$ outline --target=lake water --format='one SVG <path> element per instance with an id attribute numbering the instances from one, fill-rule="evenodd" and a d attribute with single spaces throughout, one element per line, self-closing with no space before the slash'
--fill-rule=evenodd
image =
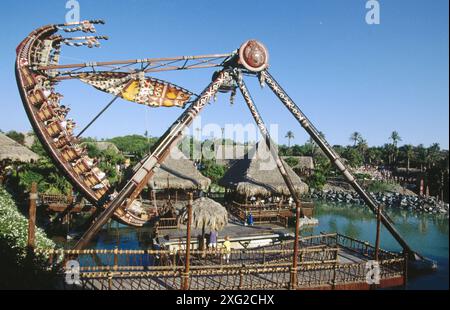
<path id="1" fill-rule="evenodd" d="M 414 250 L 424 256 L 437 262 L 438 270 L 428 274 L 417 276 L 410 275 L 407 289 L 449 289 L 449 222 L 448 218 L 395 210 L 387 210 L 388 215 L 394 222 L 396 228 Z M 302 236 L 323 232 L 337 232 L 350 237 L 375 243 L 376 219 L 367 207 L 356 205 L 316 202 L 315 216 L 319 221 L 319 226 L 302 230 Z M 137 229 L 128 227 L 112 222 L 108 229 L 104 229 L 100 232 L 96 241 L 91 247 L 107 249 L 111 249 L 117 246 L 122 249 L 132 249 L 149 248 L 150 242 L 149 237 L 151 229 L 146 227 Z M 400 247 L 386 229 L 382 227 L 380 246 L 386 250 L 401 251 Z"/>

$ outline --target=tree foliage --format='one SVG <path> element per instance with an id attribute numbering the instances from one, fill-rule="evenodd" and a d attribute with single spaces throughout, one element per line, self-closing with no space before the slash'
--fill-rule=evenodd
<path id="1" fill-rule="evenodd" d="M 25 135 L 22 133 L 17 132 L 17 131 L 12 130 L 8 132 L 7 131 L 6 136 L 7 136 L 13 140 L 17 142 L 22 145 L 24 145 L 25 141 Z"/>

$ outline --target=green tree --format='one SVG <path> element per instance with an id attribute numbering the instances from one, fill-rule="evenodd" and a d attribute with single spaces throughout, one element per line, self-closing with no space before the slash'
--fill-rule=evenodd
<path id="1" fill-rule="evenodd" d="M 346 149 L 342 155 L 342 157 L 346 159 L 349 165 L 356 168 L 356 167 L 360 167 L 363 163 L 363 158 L 360 152 L 356 149 L 352 147 L 350 147 Z"/>
<path id="2" fill-rule="evenodd" d="M 423 173 L 424 169 L 424 168 L 427 162 L 427 149 L 422 145 L 424 144 L 419 144 L 415 149 L 415 156 L 419 165 L 420 165 L 420 169 Z"/>
<path id="3" fill-rule="evenodd" d="M 13 140 L 17 142 L 22 145 L 24 145 L 25 142 L 25 138 L 24 134 L 18 132 L 13 130 L 12 130 L 8 132 L 7 131 L 6 136 L 7 136 Z"/>
<path id="4" fill-rule="evenodd" d="M 360 138 L 356 147 L 358 151 L 359 151 L 364 161 L 364 159 L 366 154 L 369 147 L 367 141 L 361 137 Z"/>
<path id="5" fill-rule="evenodd" d="M 361 139 L 362 139 L 362 135 L 358 132 L 353 132 L 350 137 L 349 139 L 353 142 L 353 146 L 356 146 Z"/>
<path id="6" fill-rule="evenodd" d="M 411 160 L 413 159 L 414 155 L 414 148 L 412 145 L 408 144 L 401 147 L 401 152 L 405 158 L 406 159 L 406 163 L 407 173 L 409 173 Z"/>
<path id="7" fill-rule="evenodd" d="M 290 147 L 291 138 L 292 139 L 294 139 L 294 133 L 292 131 L 288 131 L 285 137 L 286 138 L 288 139 L 288 147 Z"/>
<path id="8" fill-rule="evenodd" d="M 288 157 L 283 160 L 291 167 L 294 167 L 298 165 L 299 164 L 299 160 L 297 158 L 293 157 Z"/>
<path id="9" fill-rule="evenodd" d="M 369 165 L 379 165 L 382 161 L 382 152 L 379 148 L 375 147 L 372 147 L 368 149 L 366 153 L 366 159 Z"/>
<path id="10" fill-rule="evenodd" d="M 397 148 L 397 146 L 399 141 L 402 141 L 402 139 L 397 131 L 393 131 L 390 136 L 389 139 L 392 140 L 392 144 Z"/>
<path id="11" fill-rule="evenodd" d="M 428 168 L 430 168 L 434 166 L 438 163 L 441 158 L 440 153 L 440 147 L 439 143 L 433 143 L 427 150 L 427 157 L 426 161 Z"/>
<path id="12" fill-rule="evenodd" d="M 202 174 L 211 179 L 211 180 L 213 184 L 217 184 L 219 180 L 223 177 L 226 171 L 226 167 L 222 165 L 217 164 L 214 160 L 206 160 L 202 162 L 203 166 L 203 169 L 201 170 Z"/>

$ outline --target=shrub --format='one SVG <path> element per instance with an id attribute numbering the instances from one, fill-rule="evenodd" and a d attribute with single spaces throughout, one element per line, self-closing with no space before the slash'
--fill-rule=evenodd
<path id="1" fill-rule="evenodd" d="M 395 189 L 395 185 L 391 183 L 380 181 L 372 181 L 368 186 L 369 193 L 370 192 L 381 192 L 394 191 Z"/>

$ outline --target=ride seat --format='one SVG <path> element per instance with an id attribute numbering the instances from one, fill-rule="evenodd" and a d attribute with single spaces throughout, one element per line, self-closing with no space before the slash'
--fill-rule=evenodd
<path id="1" fill-rule="evenodd" d="M 23 78 L 23 85 L 26 90 L 32 89 L 37 83 L 37 82 L 34 77 L 29 68 L 25 66 L 25 67 L 20 68 Z"/>
<path id="2" fill-rule="evenodd" d="M 28 93 L 28 98 L 31 104 L 35 106 L 40 106 L 45 100 L 45 96 L 42 90 L 38 89 L 37 90 L 33 90 Z"/>

